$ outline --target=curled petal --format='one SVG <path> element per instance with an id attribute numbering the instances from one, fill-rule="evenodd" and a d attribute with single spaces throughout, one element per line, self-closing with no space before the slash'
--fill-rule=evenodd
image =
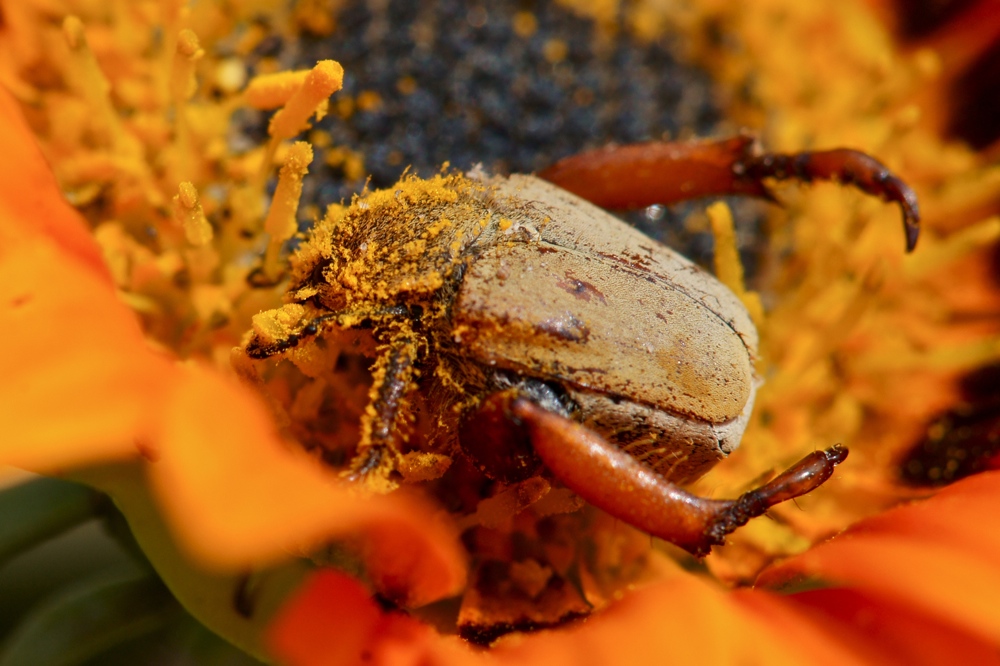
<path id="1" fill-rule="evenodd" d="M 473 656 L 456 645 L 449 646 L 429 627 L 398 613 L 384 613 L 371 599 L 368 591 L 357 581 L 342 574 L 328 570 L 316 574 L 280 615 L 269 631 L 270 648 L 285 663 L 295 666 L 315 666 L 365 664 L 389 664 L 400 666 L 406 664 L 433 663 L 432 655 L 440 657 L 449 652 L 460 659 L 464 651 L 471 661 Z M 455 665 L 461 661 L 447 660 Z"/>
<path id="2" fill-rule="evenodd" d="M 968 633 L 961 628 L 901 603 L 892 603 L 858 590 L 846 589 L 819 589 L 787 596 L 769 596 L 772 605 L 783 605 L 785 610 L 810 619 L 818 627 L 874 664 L 905 664 L 909 666 L 934 666 L 945 663 L 963 663 L 995 666 L 1000 664 L 1000 656 L 994 644 Z M 740 590 L 736 595 L 741 602 L 760 599 L 762 595 L 754 595 Z"/>
<path id="3" fill-rule="evenodd" d="M 0 377 L 0 402 L 4 415 L 4 434 L 0 441 L 0 462 L 40 472 L 53 472 L 80 464 L 136 455 L 135 440 L 146 435 L 149 409 L 158 402 L 163 391 L 163 377 L 169 375 L 170 361 L 149 351 L 132 314 L 122 304 L 100 274 L 67 254 L 64 248 L 42 237 L 25 238 L 0 251 Z"/>
<path id="4" fill-rule="evenodd" d="M 184 372 L 163 405 L 163 431 L 149 471 L 154 488 L 179 536 L 204 563 L 227 568 L 256 565 L 305 552 L 331 539 L 360 537 L 364 545 L 365 559 L 381 591 L 403 605 L 419 605 L 457 591 L 465 582 L 464 560 L 457 537 L 444 523 L 437 522 L 430 508 L 413 498 L 400 495 L 367 497 L 350 490 L 314 460 L 280 440 L 264 403 L 239 385 L 202 368 L 189 367 Z"/>
<path id="5" fill-rule="evenodd" d="M 0 143 L 4 148 L 4 159 L 0 161 L 0 261 L 19 248 L 14 241 L 32 238 L 44 238 L 56 244 L 67 255 L 61 260 L 78 262 L 110 284 L 110 275 L 103 261 L 100 250 L 80 215 L 65 201 L 54 176 L 15 101 L 7 91 L 0 86 Z"/>
<path id="6" fill-rule="evenodd" d="M 272 629 L 273 646 L 276 654 L 292 666 L 361 662 L 359 653 L 375 664 L 507 664 L 549 666 L 623 663 L 640 665 L 733 663 L 746 664 L 860 664 L 858 655 L 840 643 L 836 635 L 779 606 L 777 612 L 761 613 L 761 609 L 774 604 L 768 593 L 750 592 L 751 599 L 761 598 L 759 603 L 735 601 L 727 592 L 695 576 L 680 573 L 668 581 L 633 592 L 585 622 L 542 633 L 505 639 L 485 655 L 419 625 L 408 625 L 407 632 L 377 632 L 388 616 L 374 616 L 375 603 L 359 594 L 355 582 L 352 595 L 335 591 L 346 582 L 330 580 L 330 573 L 314 578 L 300 595 L 282 611 Z M 344 614 L 365 625 L 351 635 L 376 636 L 352 643 L 349 654 L 340 652 L 343 645 L 330 645 L 329 626 Z"/>
<path id="7" fill-rule="evenodd" d="M 1000 516 L 1000 472 L 985 472 L 950 485 L 930 499 L 902 506 L 861 523 L 833 539 L 766 571 L 757 583 L 771 587 L 793 584 L 805 577 L 816 577 L 828 582 L 855 587 L 881 599 L 910 606 L 954 624 L 988 641 L 1000 642 L 1000 618 L 995 611 L 995 599 L 1000 597 L 1000 573 L 995 565 L 1000 559 L 1000 536 L 993 527 Z"/>

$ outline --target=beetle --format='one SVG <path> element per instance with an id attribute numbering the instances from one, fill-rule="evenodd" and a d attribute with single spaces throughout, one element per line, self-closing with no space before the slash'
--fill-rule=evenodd
<path id="1" fill-rule="evenodd" d="M 547 471 L 583 499 L 626 522 L 702 557 L 731 531 L 780 502 L 811 491 L 827 480 L 848 452 L 840 445 L 810 454 L 774 479 L 734 500 L 708 500 L 679 487 L 698 478 L 737 447 L 752 410 L 756 388 L 757 332 L 740 300 L 712 276 L 573 192 L 606 207 L 635 207 L 713 194 L 770 196 L 765 179 L 837 180 L 901 205 L 908 251 L 915 245 L 920 224 L 916 198 L 910 188 L 874 158 L 850 149 L 784 155 L 761 152 L 753 138 L 742 134 L 730 139 L 621 146 L 570 157 L 537 176 L 488 177 L 478 169 L 467 175 L 443 172 L 428 181 L 405 176 L 396 187 L 357 197 L 349 208 L 328 213 L 294 255 L 286 307 L 270 314 L 287 322 L 279 335 L 257 326 L 244 349 L 256 359 L 289 353 L 308 339 L 352 332 L 369 338 L 373 381 L 349 475 L 375 491 L 394 488 L 404 433 L 419 395 L 437 416 L 431 439 L 442 450 L 458 449 L 490 477 L 510 484 Z"/>

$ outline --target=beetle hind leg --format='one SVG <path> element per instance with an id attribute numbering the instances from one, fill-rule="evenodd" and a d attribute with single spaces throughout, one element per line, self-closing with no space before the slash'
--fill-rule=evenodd
<path id="1" fill-rule="evenodd" d="M 585 152 L 568 157 L 539 173 L 540 177 L 601 207 L 616 209 L 634 209 L 656 204 L 670 204 L 706 196 L 729 195 L 747 195 L 774 199 L 763 180 L 796 180 L 807 183 L 817 180 L 837 181 L 901 206 L 907 251 L 914 250 L 919 232 L 919 212 L 916 195 L 905 183 L 875 158 L 857 150 L 843 149 L 785 154 L 762 152 L 752 135 L 740 134 L 723 140 L 659 142 L 613 146 Z"/>
<path id="2" fill-rule="evenodd" d="M 768 483 L 733 500 L 715 500 L 699 497 L 683 490 L 607 441 L 595 432 L 566 417 L 546 410 L 526 399 L 517 399 L 510 404 L 510 413 L 528 432 L 535 452 L 553 474 L 565 485 L 591 504 L 652 535 L 671 542 L 700 557 L 706 555 L 713 545 L 723 544 L 725 535 L 777 504 L 812 491 L 830 477 L 835 466 L 846 458 L 847 450 L 839 446 L 810 454 Z"/>

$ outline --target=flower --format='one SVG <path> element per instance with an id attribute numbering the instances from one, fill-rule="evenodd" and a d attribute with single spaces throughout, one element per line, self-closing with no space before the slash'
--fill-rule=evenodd
<path id="1" fill-rule="evenodd" d="M 295 324 L 293 308 L 281 308 L 283 255 L 297 228 L 299 201 L 314 154 L 355 175 L 362 160 L 317 128 L 289 147 L 313 117 L 378 109 L 382 99 L 372 91 L 328 103 L 344 72 L 329 59 L 301 72 L 258 74 L 246 88 L 244 102 L 256 110 L 276 110 L 262 145 L 235 150 L 228 136 L 234 103 L 265 32 L 228 5 L 211 3 L 127 13 L 50 20 L 43 5 L 7 2 L 0 74 L 18 99 L 2 98 L 4 142 L 11 154 L 0 181 L 0 321 L 5 435 L 0 463 L 86 480 L 115 498 L 144 550 L 166 582 L 196 616 L 246 649 L 262 654 L 260 631 L 284 596 L 269 597 L 267 612 L 232 603 L 233 597 L 263 599 L 269 568 L 307 560 L 325 566 L 279 616 L 270 635 L 273 653 L 294 664 L 491 660 L 586 661 L 936 662 L 946 650 L 980 664 L 993 659 L 1000 630 L 986 605 L 997 590 L 996 539 L 978 527 L 983 512 L 996 512 L 1000 480 L 993 471 L 953 484 L 927 501 L 886 510 L 913 493 L 895 479 L 896 461 L 921 438 L 930 418 L 955 404 L 961 373 L 996 360 L 996 327 L 960 315 L 993 311 L 997 299 L 983 251 L 998 235 L 992 194 L 997 172 L 962 145 L 945 143 L 938 126 L 920 117 L 917 92 L 933 86 L 937 63 L 931 50 L 902 55 L 860 3 L 818 8 L 771 0 L 744 14 L 707 0 L 677 20 L 688 21 L 689 48 L 730 88 L 749 91 L 728 110 L 737 121 L 764 128 L 775 150 L 841 142 L 876 152 L 920 189 L 927 225 L 920 253 L 903 259 L 893 210 L 830 186 L 803 193 L 780 191 L 797 223 L 773 230 L 773 269 L 760 284 L 769 309 L 762 326 L 766 381 L 742 451 L 696 486 L 703 494 L 740 492 L 753 475 L 792 460 L 822 441 L 846 441 L 854 453 L 832 484 L 738 533 L 705 561 L 712 578 L 683 570 L 694 562 L 579 503 L 537 478 L 484 498 L 458 460 L 448 476 L 440 455 L 415 449 L 406 491 L 363 496 L 341 482 L 330 467 L 350 451 L 367 398 L 364 366 L 332 370 L 335 359 L 307 346 L 289 363 L 253 362 L 241 346 L 248 330 L 277 340 Z M 319 2 L 301 2 L 295 18 L 310 31 L 332 30 Z M 652 3 L 631 9 L 640 37 L 665 18 Z M 570 47 L 550 39 L 541 52 L 553 67 L 565 60 Z M 709 38 L 708 24 L 740 39 L 736 55 Z M 520 11 L 512 24 L 517 35 L 534 35 L 538 20 Z M 454 637 L 456 619 L 469 636 L 491 646 L 487 655 Z M 266 182 L 275 164 L 283 165 L 268 208 Z M 44 165 L 30 134 L 38 134 L 59 184 Z M 810 547 L 859 518 L 876 514 L 830 541 Z M 727 590 L 721 583 L 758 583 L 756 590 Z M 559 628 L 527 636 L 508 629 Z M 448 500 L 463 508 L 453 516 L 442 510 Z M 470 26 L 489 19 L 470 11 Z M 259 56 L 258 73 L 275 65 Z"/>

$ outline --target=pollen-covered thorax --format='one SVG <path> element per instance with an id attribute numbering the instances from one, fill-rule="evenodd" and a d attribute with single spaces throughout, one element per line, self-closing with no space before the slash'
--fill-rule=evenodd
<path id="1" fill-rule="evenodd" d="M 309 238 L 291 258 L 292 276 L 289 297 L 297 302 L 310 301 L 329 311 L 355 310 L 360 308 L 399 305 L 428 305 L 459 278 L 478 247 L 491 243 L 511 225 L 494 199 L 492 187 L 454 172 L 427 179 L 404 177 L 396 186 L 356 197 L 349 207 L 331 206 L 313 229 Z"/>

